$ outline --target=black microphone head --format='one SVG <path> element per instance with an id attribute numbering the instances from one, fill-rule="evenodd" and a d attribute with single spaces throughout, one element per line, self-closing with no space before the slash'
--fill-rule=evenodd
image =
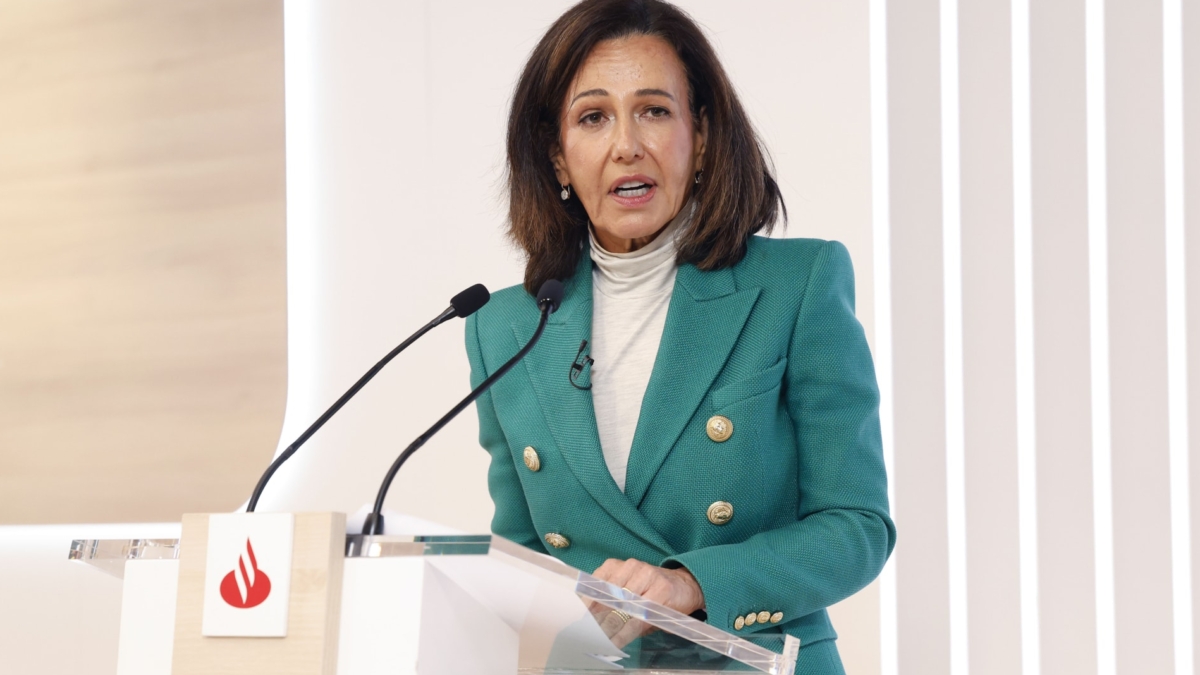
<path id="1" fill-rule="evenodd" d="M 454 309 L 457 316 L 465 318 L 478 310 L 490 300 L 490 293 L 483 284 L 475 284 L 454 296 L 449 302 Z"/>
<path id="2" fill-rule="evenodd" d="M 564 291 L 562 283 L 555 279 L 547 279 L 541 286 L 537 294 L 537 303 L 540 308 L 548 306 L 550 314 L 554 312 L 559 308 L 563 297 Z"/>

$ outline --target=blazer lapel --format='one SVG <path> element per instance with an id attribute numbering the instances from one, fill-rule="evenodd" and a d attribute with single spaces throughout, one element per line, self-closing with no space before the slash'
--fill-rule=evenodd
<path id="1" fill-rule="evenodd" d="M 737 291 L 731 269 L 703 272 L 689 264 L 680 266 L 653 371 L 643 400 L 627 469 L 625 496 L 635 505 L 640 505 L 655 475 L 726 362 L 758 297 L 759 288 Z"/>
<path id="2" fill-rule="evenodd" d="M 617 486 L 606 465 L 600 444 L 591 392 L 574 387 L 569 380 L 569 368 L 576 358 L 582 341 L 591 339 L 592 311 L 591 262 L 585 251 L 575 275 L 566 285 L 566 294 L 559 310 L 552 315 L 539 343 L 524 359 L 527 374 L 540 404 L 545 420 L 566 463 L 592 497 L 616 520 L 649 545 L 668 556 L 676 553 Z M 527 344 L 536 328 L 536 313 L 532 319 L 513 322 L 513 329 L 519 348 Z"/>

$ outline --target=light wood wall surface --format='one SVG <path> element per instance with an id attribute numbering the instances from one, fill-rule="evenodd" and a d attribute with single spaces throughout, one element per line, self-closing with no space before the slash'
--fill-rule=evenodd
<path id="1" fill-rule="evenodd" d="M 233 510 L 245 499 L 276 445 L 285 401 L 285 241 L 282 2 L 275 0 L 7 0 L 0 4 L 0 523 L 177 521 L 181 513 Z"/>

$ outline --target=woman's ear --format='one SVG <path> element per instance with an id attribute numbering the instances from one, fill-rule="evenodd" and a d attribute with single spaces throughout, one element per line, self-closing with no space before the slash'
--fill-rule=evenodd
<path id="1" fill-rule="evenodd" d="M 701 107 L 698 117 L 698 123 L 694 130 L 694 159 L 695 171 L 699 171 L 703 170 L 703 163 L 708 133 L 708 121 L 707 112 L 705 107 Z"/>
<path id="2" fill-rule="evenodd" d="M 567 173 L 560 146 L 556 144 L 551 149 L 551 153 L 550 158 L 555 172 L 556 178 L 561 185 L 570 185 L 571 183 L 568 172 Z"/>

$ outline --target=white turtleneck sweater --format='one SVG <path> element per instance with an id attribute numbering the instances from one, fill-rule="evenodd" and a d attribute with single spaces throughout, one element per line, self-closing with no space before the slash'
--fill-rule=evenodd
<path id="1" fill-rule="evenodd" d="M 590 256 L 593 262 L 593 319 L 590 355 L 594 361 L 590 372 L 591 390 L 601 446 L 606 464 L 618 487 L 624 492 L 628 461 L 644 395 L 652 372 L 664 327 L 677 271 L 675 240 L 686 214 L 690 215 L 691 209 L 685 206 L 681 213 L 649 244 L 633 252 L 622 254 L 605 251 L 591 232 Z"/>

